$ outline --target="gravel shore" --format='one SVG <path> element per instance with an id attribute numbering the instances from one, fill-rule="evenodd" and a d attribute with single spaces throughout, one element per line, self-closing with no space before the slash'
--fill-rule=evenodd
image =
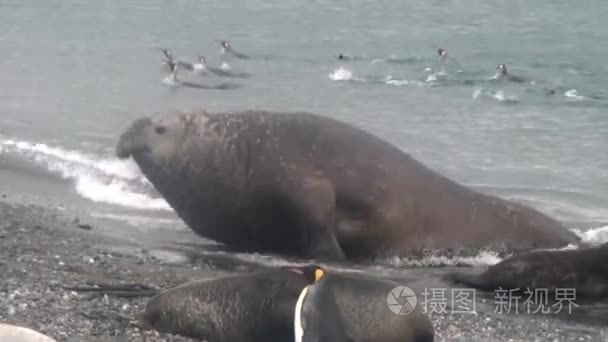
<path id="1" fill-rule="evenodd" d="M 159 289 L 165 289 L 195 278 L 197 271 L 210 276 L 218 272 L 199 266 L 167 266 L 157 259 L 147 255 L 144 250 L 138 255 L 116 253 L 96 246 L 121 243 L 97 235 L 86 226 L 81 226 L 55 212 L 41 208 L 0 203 L 0 273 L 2 277 L 0 284 L 0 321 L 28 327 L 61 341 L 184 341 L 195 341 L 192 339 L 147 331 L 143 332 L 133 325 L 133 317 L 144 309 L 148 297 L 124 298 L 109 296 L 99 296 L 94 293 L 80 292 L 65 289 L 71 287 L 80 287 L 90 284 L 143 284 Z"/>
<path id="2" fill-rule="evenodd" d="M 192 339 L 149 331 L 141 331 L 133 324 L 135 315 L 142 311 L 149 297 L 127 298 L 97 295 L 93 292 L 72 291 L 69 287 L 79 287 L 89 284 L 141 284 L 157 289 L 165 289 L 198 278 L 209 277 L 254 267 L 250 265 L 228 266 L 205 258 L 186 264 L 168 264 L 154 257 L 138 246 L 123 246 L 135 253 L 120 253 L 102 246 L 119 246 L 128 243 L 97 234 L 94 228 L 74 222 L 74 218 L 64 217 L 61 212 L 33 206 L 0 203 L 0 273 L 3 279 L 0 283 L 0 321 L 29 327 L 61 341 L 147 341 L 196 341 Z M 608 329 L 562 322 L 552 318 L 507 315 L 501 316 L 481 311 L 474 315 L 430 314 L 436 333 L 436 341 L 552 341 L 608 341 Z"/>

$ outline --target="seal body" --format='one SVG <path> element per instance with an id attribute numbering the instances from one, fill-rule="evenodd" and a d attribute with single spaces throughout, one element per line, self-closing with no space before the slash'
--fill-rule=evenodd
<path id="1" fill-rule="evenodd" d="M 556 247 L 579 241 L 578 237 L 555 220 L 530 207 L 474 191 L 447 178 L 428 168 L 404 152 L 375 136 L 344 122 L 309 113 L 284 113 L 261 111 L 231 113 L 175 112 L 156 119 L 139 118 L 122 134 L 117 145 L 117 155 L 122 158 L 133 157 L 143 172 L 191 229 L 203 236 L 242 250 L 285 254 L 314 258 L 365 258 L 387 255 L 402 255 L 428 249 L 488 248 L 529 249 L 535 247 Z"/>
<path id="2" fill-rule="evenodd" d="M 293 312 L 299 293 L 307 284 L 304 278 L 298 274 L 289 271 L 273 270 L 224 277 L 187 283 L 158 294 L 149 301 L 144 312 L 139 319 L 139 323 L 142 328 L 151 328 L 162 332 L 203 339 L 209 342 L 227 342 L 285 341 L 293 340 Z"/>
<path id="3" fill-rule="evenodd" d="M 294 315 L 294 329 L 296 342 L 328 342 L 332 341 L 365 342 L 434 342 L 434 329 L 429 319 L 416 304 L 408 314 L 400 315 L 390 311 L 387 301 L 387 295 L 396 287 L 400 285 L 392 281 L 350 275 L 326 273 L 320 280 L 306 287 L 299 296 Z"/>
<path id="4" fill-rule="evenodd" d="M 279 341 L 293 341 L 295 336 L 294 327 L 294 315 L 300 293 L 311 283 L 304 275 L 285 269 L 267 270 L 188 283 L 162 292 L 150 300 L 140 318 L 141 328 L 154 329 L 163 332 L 196 338 L 210 342 L 225 341 L 240 342 Z M 331 285 L 338 311 L 342 313 L 346 326 L 353 325 L 352 336 L 356 336 L 356 341 L 367 342 L 432 342 L 434 334 L 432 325 L 419 306 L 407 315 L 397 315 L 390 311 L 386 302 L 387 295 L 393 287 L 399 285 L 392 282 L 369 278 L 363 278 L 339 274 L 327 274 L 327 279 Z"/>
<path id="5" fill-rule="evenodd" d="M 554 294 L 558 289 L 576 289 L 576 298 L 585 297 L 589 298 L 608 297 L 608 264 L 604 261 L 608 260 L 608 243 L 598 246 L 572 250 L 548 251 L 538 251 L 512 256 L 490 267 L 481 274 L 451 273 L 446 276 L 453 281 L 488 291 L 493 291 L 501 288 L 507 290 L 514 290 L 518 289 L 522 291 L 537 289 L 542 289 Z"/>
<path id="6" fill-rule="evenodd" d="M 387 303 L 387 297 L 391 290 L 398 286 L 403 285 L 393 281 L 376 279 L 371 277 L 331 273 L 327 273 L 325 281 L 333 290 L 335 300 L 345 322 L 349 336 L 360 342 L 434 342 L 434 328 L 428 317 L 422 310 L 421 305 L 416 305 L 408 314 L 399 315 L 391 311 Z M 422 298 L 421 294 L 417 293 L 418 299 Z"/>

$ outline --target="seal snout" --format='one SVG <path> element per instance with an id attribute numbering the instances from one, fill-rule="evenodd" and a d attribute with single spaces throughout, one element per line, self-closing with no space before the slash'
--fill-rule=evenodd
<path id="1" fill-rule="evenodd" d="M 129 158 L 133 154 L 143 150 L 146 148 L 146 144 L 142 140 L 146 128 L 150 127 L 153 123 L 151 119 L 147 117 L 136 119 L 130 126 L 120 137 L 116 147 L 116 154 L 118 158 L 123 159 Z"/>

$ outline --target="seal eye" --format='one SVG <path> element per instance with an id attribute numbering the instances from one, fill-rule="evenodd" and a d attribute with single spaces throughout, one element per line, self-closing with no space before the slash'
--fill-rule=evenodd
<path id="1" fill-rule="evenodd" d="M 155 130 L 156 133 L 161 135 L 165 133 L 166 129 L 165 127 L 161 126 L 157 126 L 156 125 Z"/>

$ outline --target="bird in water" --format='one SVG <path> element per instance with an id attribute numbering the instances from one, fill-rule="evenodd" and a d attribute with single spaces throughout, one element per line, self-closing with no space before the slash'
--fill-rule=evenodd
<path id="1" fill-rule="evenodd" d="M 437 51 L 440 58 L 440 59 L 445 60 L 447 57 L 447 51 L 443 48 L 438 48 L 438 50 Z"/>
<path id="2" fill-rule="evenodd" d="M 174 59 L 172 53 L 170 49 L 168 49 L 160 48 L 161 52 L 164 54 L 165 58 L 162 62 L 162 64 L 167 66 L 168 67 L 170 72 L 173 72 L 175 65 Z"/>
<path id="3" fill-rule="evenodd" d="M 237 58 L 242 59 L 249 59 L 249 56 L 245 54 L 241 53 L 238 52 L 234 50 L 229 42 L 225 40 L 216 40 L 216 42 L 220 43 L 221 48 L 220 52 L 222 56 L 226 56 L 231 55 Z"/>
<path id="4" fill-rule="evenodd" d="M 166 61 L 171 73 L 166 77 L 164 78 L 163 82 L 171 86 L 176 85 L 180 82 L 177 78 L 177 73 L 179 68 L 179 64 L 171 60 L 172 61 Z"/>
<path id="5" fill-rule="evenodd" d="M 161 50 L 165 56 L 167 60 L 173 60 L 173 56 L 171 50 L 167 49 L 161 49 Z"/>
<path id="6" fill-rule="evenodd" d="M 203 56 L 199 55 L 198 58 L 198 63 L 196 63 L 192 64 L 193 71 L 199 73 L 207 73 L 208 71 L 207 67 L 206 58 Z"/>
<path id="7" fill-rule="evenodd" d="M 507 69 L 506 64 L 499 64 L 497 67 L 497 73 L 496 78 L 505 79 L 509 81 L 515 82 L 518 83 L 523 83 L 526 81 L 522 77 L 516 76 L 508 73 Z"/>

